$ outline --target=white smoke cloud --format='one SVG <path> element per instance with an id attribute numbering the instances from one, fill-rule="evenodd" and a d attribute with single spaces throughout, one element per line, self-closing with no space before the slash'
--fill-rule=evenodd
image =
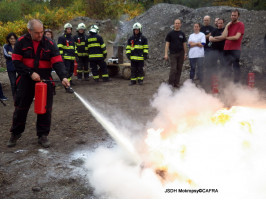
<path id="1" fill-rule="evenodd" d="M 87 160 L 86 165 L 87 169 L 91 170 L 91 174 L 89 176 L 89 180 L 91 184 L 95 187 L 95 195 L 104 198 L 156 198 L 161 188 L 161 184 L 158 177 L 154 173 L 152 169 L 147 169 L 141 170 L 140 165 L 130 165 L 125 158 L 125 156 L 119 148 L 109 149 L 104 148 L 100 148 Z"/>
<path id="2" fill-rule="evenodd" d="M 208 117 L 224 105 L 216 98 L 208 94 L 202 89 L 197 88 L 189 79 L 180 90 L 176 91 L 172 91 L 168 84 L 163 84 L 161 85 L 151 104 L 154 107 L 158 110 L 158 114 L 151 124 L 149 126 L 156 129 L 159 128 L 163 128 L 167 133 L 171 134 L 174 132 L 179 132 L 189 127 L 193 124 L 201 123 L 206 121 L 206 117 Z M 186 118 L 186 116 L 190 116 L 190 119 Z M 181 128 L 179 124 L 182 124 Z"/>
<path id="3" fill-rule="evenodd" d="M 178 90 L 173 90 L 166 84 L 162 84 L 151 102 L 151 106 L 157 109 L 158 113 L 154 119 L 145 126 L 162 134 L 158 136 L 164 137 L 176 135 L 165 142 L 160 141 L 150 144 L 163 150 L 172 152 L 164 161 L 168 163 L 168 171 L 170 178 L 163 180 L 154 170 L 157 164 L 153 154 L 149 151 L 140 155 L 144 165 L 132 165 L 128 156 L 120 146 L 111 149 L 100 147 L 86 159 L 85 167 L 90 171 L 88 178 L 90 183 L 95 189 L 94 194 L 101 198 L 169 198 L 192 199 L 211 199 L 226 198 L 241 199 L 266 198 L 266 141 L 266 109 L 256 109 L 266 104 L 261 99 L 257 90 L 251 90 L 242 86 L 230 84 L 221 93 L 219 98 L 213 96 L 198 88 L 189 80 Z M 213 125 L 210 119 L 216 111 L 228 105 L 234 105 L 254 107 L 248 110 L 237 107 L 232 110 L 234 123 L 217 126 Z M 218 193 L 209 192 L 196 194 L 176 192 L 172 193 L 165 193 L 166 189 L 188 189 L 197 191 L 199 189 L 217 189 Z M 170 176 L 176 172 L 178 172 L 178 178 L 174 179 Z M 184 155 L 180 156 L 181 147 L 185 147 Z M 187 179 L 192 179 L 193 184 L 188 184 Z M 143 145 L 143 140 L 138 143 Z M 130 124 L 126 124 L 127 129 Z"/>
<path id="4" fill-rule="evenodd" d="M 254 88 L 251 89 L 246 86 L 242 85 L 236 85 L 231 82 L 226 85 L 225 89 L 220 92 L 222 93 L 220 97 L 224 103 L 230 106 L 231 105 L 238 106 L 236 105 L 246 106 L 250 106 L 254 107 L 257 106 L 261 106 L 265 105 L 265 103 L 261 97 L 258 89 Z"/>

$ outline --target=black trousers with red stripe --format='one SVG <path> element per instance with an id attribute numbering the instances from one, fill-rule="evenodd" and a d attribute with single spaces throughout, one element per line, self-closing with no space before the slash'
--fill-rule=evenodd
<path id="1" fill-rule="evenodd" d="M 33 100 L 35 93 L 35 84 L 36 82 L 32 80 L 29 76 L 19 76 L 17 80 L 16 90 L 15 97 L 15 110 L 13 115 L 13 119 L 12 126 L 10 130 L 13 134 L 18 135 L 24 132 L 26 123 L 27 115 Z M 45 114 L 38 114 L 37 117 L 36 129 L 37 131 L 37 136 L 48 135 L 50 131 L 51 121 L 51 116 L 53 100 L 53 87 L 52 83 L 48 82 L 47 85 L 47 103 L 46 110 L 47 110 Z"/>

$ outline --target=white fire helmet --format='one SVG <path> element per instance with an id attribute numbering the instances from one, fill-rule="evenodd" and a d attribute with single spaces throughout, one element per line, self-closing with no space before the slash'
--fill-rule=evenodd
<path id="1" fill-rule="evenodd" d="M 90 28 L 89 32 L 96 33 L 100 32 L 99 31 L 99 27 L 96 25 L 92 25 Z"/>
<path id="2" fill-rule="evenodd" d="M 137 24 L 136 22 L 133 26 L 133 30 L 138 29 L 139 29 L 141 33 L 142 29 L 142 25 L 141 24 L 137 22 Z"/>
<path id="3" fill-rule="evenodd" d="M 80 29 L 85 30 L 86 29 L 86 25 L 84 23 L 80 23 L 79 25 L 78 23 L 77 30 L 82 30 Z"/>
<path id="4" fill-rule="evenodd" d="M 72 30 L 72 25 L 69 23 L 67 23 L 64 25 L 64 29 L 71 28 Z"/>

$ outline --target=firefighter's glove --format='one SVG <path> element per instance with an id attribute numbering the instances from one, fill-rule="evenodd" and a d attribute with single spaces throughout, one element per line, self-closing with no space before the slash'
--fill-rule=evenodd
<path id="1" fill-rule="evenodd" d="M 127 57 L 130 61 L 131 59 L 130 58 L 130 54 L 126 54 Z"/>
<path id="2" fill-rule="evenodd" d="M 106 60 L 107 54 L 102 55 L 104 56 L 104 60 L 105 58 Z"/>

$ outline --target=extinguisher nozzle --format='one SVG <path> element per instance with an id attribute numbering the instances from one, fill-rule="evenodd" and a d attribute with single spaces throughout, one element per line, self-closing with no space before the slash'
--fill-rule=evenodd
<path id="1" fill-rule="evenodd" d="M 67 93 L 74 93 L 74 91 L 71 87 L 67 87 L 66 90 Z"/>

